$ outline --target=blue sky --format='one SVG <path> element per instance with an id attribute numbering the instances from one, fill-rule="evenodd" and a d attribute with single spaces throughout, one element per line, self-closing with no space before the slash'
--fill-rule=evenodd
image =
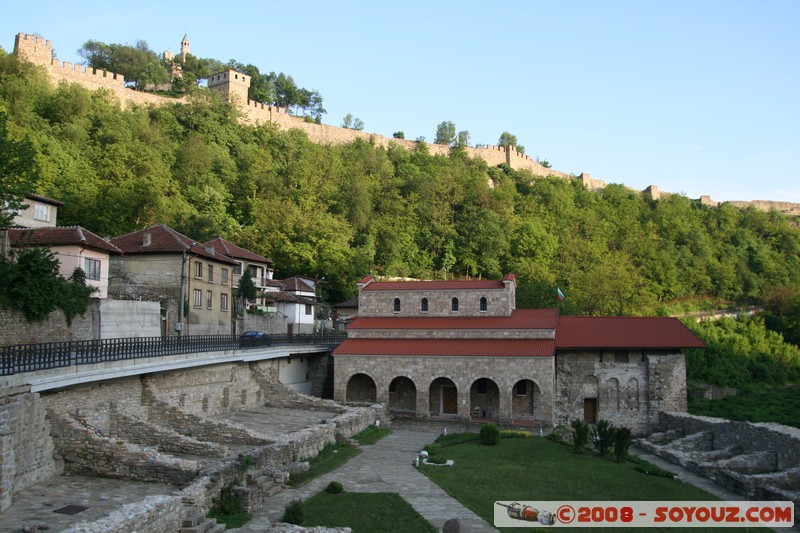
<path id="1" fill-rule="evenodd" d="M 179 51 L 180 38 L 187 32 L 193 55 L 255 64 L 262 72 L 285 72 L 300 86 L 321 92 L 327 112 L 322 122 L 339 126 L 347 112 L 364 120 L 365 130 L 387 136 L 402 130 L 408 138 L 434 139 L 437 124 L 448 119 L 471 134 L 471 143 L 495 144 L 503 130 L 513 133 L 531 156 L 549 160 L 555 169 L 642 189 L 652 184 L 694 199 L 706 193 L 717 201 L 762 199 L 800 203 L 800 2 L 793 0 L 550 1 L 471 1 L 337 2 L 310 0 L 294 5 L 285 2 L 231 3 L 208 2 L 170 3 L 143 1 L 105 4 L 41 0 L 32 4 L 9 2 L 0 8 L 0 46 L 11 52 L 16 33 L 37 33 L 52 41 L 60 60 L 81 62 L 77 51 L 87 39 L 131 44 L 144 39 L 154 51 Z"/>

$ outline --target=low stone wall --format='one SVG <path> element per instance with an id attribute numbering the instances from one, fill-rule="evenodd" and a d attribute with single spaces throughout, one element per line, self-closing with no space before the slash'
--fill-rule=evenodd
<path id="1" fill-rule="evenodd" d="M 154 447 L 161 452 L 170 452 L 212 457 L 226 457 L 230 451 L 228 447 L 222 444 L 198 440 L 184 435 L 171 429 L 160 426 L 120 413 L 114 413 L 112 419 L 111 436 L 120 438 L 132 443 Z"/>
<path id="2" fill-rule="evenodd" d="M 795 505 L 795 517 L 799 516 L 800 506 L 800 429 L 776 424 L 742 422 L 678 413 L 662 412 L 659 418 L 659 430 L 646 438 L 637 440 L 636 445 L 647 451 L 684 467 L 752 500 L 792 500 Z"/>
<path id="3" fill-rule="evenodd" d="M 105 477 L 172 484 L 178 486 L 184 486 L 193 480 L 199 472 L 199 466 L 197 462 L 163 455 L 153 448 L 133 444 L 121 439 L 106 437 L 102 435 L 84 421 L 58 411 L 50 410 L 47 416 L 50 420 L 51 432 L 58 453 L 65 462 L 66 471 L 72 473 L 94 475 Z"/>
<path id="4" fill-rule="evenodd" d="M 183 520 L 186 516 L 186 510 L 182 504 L 180 496 L 157 495 L 148 497 L 140 502 L 125 505 L 102 519 L 92 522 L 81 522 L 70 528 L 66 529 L 61 533 L 159 533 L 179 531 Z"/>

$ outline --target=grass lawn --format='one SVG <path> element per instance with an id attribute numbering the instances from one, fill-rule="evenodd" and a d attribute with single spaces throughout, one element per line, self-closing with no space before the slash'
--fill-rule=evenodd
<path id="1" fill-rule="evenodd" d="M 386 427 L 379 427 L 371 425 L 353 437 L 361 445 L 372 445 L 374 444 L 384 437 L 392 433 L 392 430 Z"/>
<path id="2" fill-rule="evenodd" d="M 404 533 L 435 533 L 437 530 L 412 508 L 402 497 L 394 493 L 350 493 L 330 494 L 323 491 L 303 502 L 304 517 L 303 526 L 350 527 L 354 533 L 374 533 L 381 532 Z"/>
<path id="3" fill-rule="evenodd" d="M 308 471 L 292 473 L 287 484 L 292 487 L 298 487 L 317 477 L 333 470 L 339 466 L 345 463 L 354 456 L 361 452 L 359 449 L 343 443 L 337 444 L 329 444 L 315 457 L 309 460 L 310 467 Z"/>
<path id="4" fill-rule="evenodd" d="M 534 438 L 502 439 L 498 446 L 487 446 L 471 442 L 444 447 L 437 456 L 456 461 L 453 467 L 424 466 L 419 469 L 460 502 L 490 523 L 494 521 L 494 502 L 503 500 L 522 501 L 561 501 L 572 500 L 616 501 L 623 500 L 646 501 L 681 500 L 688 501 L 719 500 L 712 495 L 691 485 L 671 479 L 649 475 L 636 471 L 632 462 L 617 463 L 611 458 L 601 458 L 591 451 L 576 455 L 572 448 L 545 439 Z M 520 532 L 519 527 L 508 531 Z"/>

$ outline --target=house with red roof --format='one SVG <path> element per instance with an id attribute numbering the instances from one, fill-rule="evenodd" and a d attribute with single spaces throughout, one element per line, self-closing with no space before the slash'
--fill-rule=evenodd
<path id="1" fill-rule="evenodd" d="M 240 263 L 217 250 L 213 245 L 201 244 L 165 225 L 153 226 L 112 239 L 111 243 L 123 252 L 112 261 L 109 292 L 115 299 L 157 301 L 161 303 L 162 335 L 188 335 L 231 334 L 233 326 L 233 273 Z"/>
<path id="2" fill-rule="evenodd" d="M 239 264 L 232 271 L 233 278 L 232 283 L 234 288 L 238 287 L 239 281 L 242 275 L 250 275 L 256 288 L 261 293 L 270 290 L 270 282 L 273 278 L 272 260 L 238 246 L 219 236 L 203 244 L 207 247 L 213 248 L 216 253 L 232 259 Z M 264 311 L 270 311 L 262 295 L 255 302 L 246 302 L 245 305 L 252 305 Z"/>
<path id="3" fill-rule="evenodd" d="M 59 274 L 65 278 L 69 278 L 76 268 L 81 268 L 85 275 L 86 284 L 96 289 L 92 296 L 93 298 L 106 299 L 108 295 L 110 257 L 119 255 L 121 251 L 115 246 L 88 230 L 79 226 L 59 227 L 42 226 L 27 228 L 11 228 L 7 230 L 9 242 L 12 248 L 35 247 L 46 247 L 52 251 L 59 262 Z"/>
<path id="4" fill-rule="evenodd" d="M 334 398 L 345 402 L 382 402 L 391 413 L 422 417 L 489 420 L 527 425 L 539 424 L 553 426 L 578 418 L 593 423 L 602 418 L 644 434 L 662 411 L 686 412 L 686 387 L 684 349 L 705 347 L 701 341 L 676 319 L 661 317 L 561 317 L 557 309 L 515 309 L 516 278 L 511 273 L 501 280 L 412 281 L 379 281 L 370 276 L 359 282 L 359 315 L 348 325 L 348 337 L 334 352 Z"/>

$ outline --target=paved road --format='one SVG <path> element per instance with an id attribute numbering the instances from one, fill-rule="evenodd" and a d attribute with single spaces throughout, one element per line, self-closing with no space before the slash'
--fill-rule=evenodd
<path id="1" fill-rule="evenodd" d="M 470 533 L 497 532 L 494 527 L 462 505 L 415 468 L 412 464 L 414 457 L 425 445 L 433 441 L 439 434 L 435 429 L 427 428 L 410 429 L 394 428 L 394 432 L 374 445 L 362 446 L 362 452 L 337 469 L 316 479 L 297 489 L 286 489 L 269 499 L 265 508 L 257 512 L 249 523 L 237 530 L 241 533 L 262 533 L 269 530 L 270 524 L 280 521 L 286 504 L 296 498 L 305 499 L 323 490 L 330 481 L 340 481 L 348 492 L 388 492 L 397 493 L 416 509 L 423 517 L 440 530 L 446 521 L 452 518 L 458 518 L 468 526 Z"/>

